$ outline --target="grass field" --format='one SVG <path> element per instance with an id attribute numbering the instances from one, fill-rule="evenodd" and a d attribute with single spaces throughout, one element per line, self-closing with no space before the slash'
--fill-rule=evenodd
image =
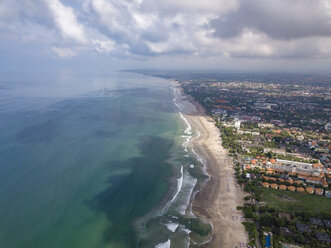
<path id="1" fill-rule="evenodd" d="M 306 211 L 316 213 L 327 212 L 331 214 L 331 200 L 325 197 L 313 195 L 309 195 L 301 193 L 297 193 L 286 191 L 262 188 L 262 202 L 265 202 L 270 207 L 286 212 L 291 213 L 299 211 Z"/>

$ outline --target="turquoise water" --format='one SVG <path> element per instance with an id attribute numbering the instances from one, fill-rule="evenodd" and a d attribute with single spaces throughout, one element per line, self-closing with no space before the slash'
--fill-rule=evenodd
<path id="1" fill-rule="evenodd" d="M 99 76 L 84 76 L 68 72 L 39 77 L 34 75 L 23 79 L 0 79 L 0 247 L 13 248 L 53 248 L 154 247 L 163 243 L 160 247 L 169 247 L 171 242 L 172 247 L 186 247 L 189 241 L 189 236 L 185 225 L 176 224 L 176 220 L 186 207 L 193 186 L 192 178 L 187 171 L 187 167 L 193 160 L 184 155 L 182 135 L 185 127 L 178 115 L 178 110 L 173 104 L 174 93 L 169 82 L 162 79 L 127 73 L 110 73 Z M 185 178 L 181 183 L 182 187 L 176 199 L 172 199 L 177 191 L 181 174 Z M 174 231 L 166 227 L 170 223 L 180 226 Z"/>

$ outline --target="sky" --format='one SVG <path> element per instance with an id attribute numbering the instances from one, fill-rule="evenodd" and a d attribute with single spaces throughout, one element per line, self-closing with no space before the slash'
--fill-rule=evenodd
<path id="1" fill-rule="evenodd" d="M 130 0 L 0 0 L 0 64 L 2 69 L 8 70 L 16 68 L 39 68 L 54 66 L 100 67 L 118 69 L 213 69 L 239 71 L 331 71 L 331 0 Z"/>

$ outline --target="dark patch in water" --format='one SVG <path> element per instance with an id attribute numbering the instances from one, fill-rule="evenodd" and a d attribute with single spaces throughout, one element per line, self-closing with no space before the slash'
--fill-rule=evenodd
<path id="1" fill-rule="evenodd" d="M 140 96 L 148 93 L 149 91 L 149 89 L 147 88 L 133 88 L 129 89 L 125 89 L 115 90 L 110 90 L 115 93 L 120 93 L 127 96 Z"/>
<path id="2" fill-rule="evenodd" d="M 102 138 L 110 138 L 114 136 L 116 132 L 108 131 L 100 130 L 96 130 L 94 133 L 95 136 Z"/>
<path id="3" fill-rule="evenodd" d="M 145 97 L 157 99 L 164 98 L 164 92 L 160 91 L 150 90 L 149 88 L 143 87 L 145 88 L 141 88 L 121 89 L 115 90 L 104 88 L 106 89 L 98 90 L 99 91 L 90 92 L 90 93 L 91 96 L 95 95 L 99 95 L 110 96 L 112 95 L 128 97 L 127 96 L 141 97 Z"/>
<path id="4" fill-rule="evenodd" d="M 58 134 L 59 130 L 59 126 L 55 123 L 51 121 L 47 121 L 36 125 L 26 127 L 17 134 L 17 140 L 24 143 L 32 142 L 39 143 L 43 142 L 44 143 L 48 143 L 52 141 Z"/>
<path id="5" fill-rule="evenodd" d="M 146 95 L 149 91 L 149 89 L 147 88 L 138 88 L 124 89 L 114 90 L 106 88 L 95 91 L 92 91 L 86 94 L 86 95 L 91 97 L 102 96 L 100 97 L 117 96 L 119 95 L 124 96 L 142 96 Z"/>
<path id="6" fill-rule="evenodd" d="M 136 247 L 137 238 L 133 226 L 133 221 L 139 217 L 141 217 L 148 213 L 157 203 L 161 201 L 167 190 L 167 180 L 171 175 L 170 165 L 165 161 L 170 157 L 169 150 L 173 143 L 169 140 L 153 136 L 143 138 L 139 146 L 142 156 L 129 159 L 125 161 L 117 161 L 109 163 L 112 171 L 119 169 L 125 169 L 130 168 L 131 172 L 130 174 L 111 176 L 109 179 L 109 187 L 94 199 L 90 204 L 93 209 L 106 215 L 109 221 L 109 226 L 104 233 L 104 237 L 107 242 L 117 244 L 123 247 Z"/>
<path id="7" fill-rule="evenodd" d="M 111 112 L 104 114 L 92 114 L 84 117 L 84 119 L 86 119 L 95 121 L 105 121 L 109 123 L 113 123 L 117 125 L 125 126 L 130 125 L 136 125 L 153 122 L 159 122 L 163 121 L 159 118 L 143 116 L 139 116 L 131 112 L 123 110 L 122 112 L 117 111 Z"/>

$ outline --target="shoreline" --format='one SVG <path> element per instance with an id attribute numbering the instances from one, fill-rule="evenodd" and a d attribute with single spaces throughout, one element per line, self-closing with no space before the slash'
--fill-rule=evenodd
<path id="1" fill-rule="evenodd" d="M 180 85 L 176 82 L 181 94 L 181 102 L 184 107 L 182 113 L 192 127 L 194 131 L 200 134 L 196 137 L 192 138 L 188 146 L 193 151 L 204 159 L 206 172 L 209 178 L 201 187 L 192 194 L 192 203 L 190 204 L 194 215 L 203 220 L 210 222 L 212 225 L 212 233 L 210 242 L 202 245 L 201 247 L 231 247 L 240 246 L 248 243 L 248 237 L 244 227 L 241 223 L 243 217 L 241 211 L 236 210 L 237 206 L 243 205 L 244 201 L 244 192 L 235 180 L 232 159 L 227 155 L 227 151 L 222 147 L 221 142 L 220 133 L 211 117 L 206 115 L 203 107 L 190 96 L 184 94 Z"/>

